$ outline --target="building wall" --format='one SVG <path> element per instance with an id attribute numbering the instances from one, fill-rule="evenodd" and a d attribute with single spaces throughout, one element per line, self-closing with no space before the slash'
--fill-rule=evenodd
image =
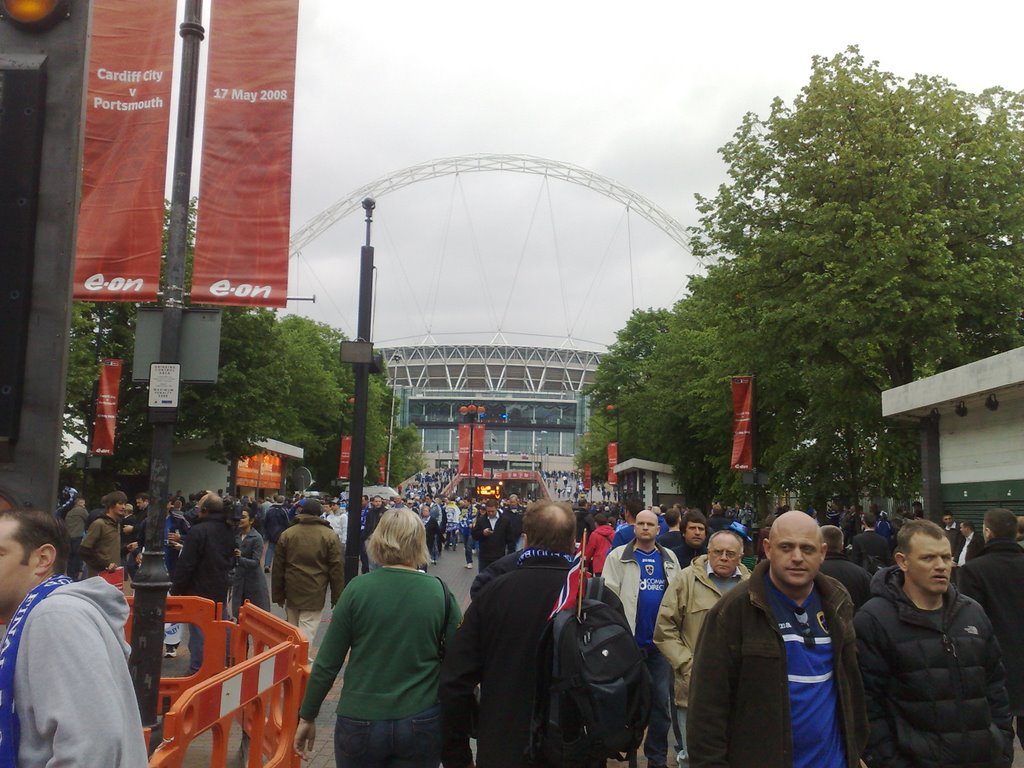
<path id="1" fill-rule="evenodd" d="M 970 408 L 966 416 L 944 415 L 939 423 L 940 441 L 940 469 L 943 486 L 1024 479 L 1024 429 L 1020 428 L 1024 420 L 1024 400 L 1001 402 L 998 410 L 993 412 L 979 406 Z"/>

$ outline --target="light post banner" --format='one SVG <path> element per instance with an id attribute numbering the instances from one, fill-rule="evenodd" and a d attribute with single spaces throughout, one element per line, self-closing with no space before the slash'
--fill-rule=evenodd
<path id="1" fill-rule="evenodd" d="M 340 479 L 349 479 L 351 458 L 352 436 L 341 436 L 338 477 Z"/>
<path id="2" fill-rule="evenodd" d="M 221 0 L 212 4 L 196 241 L 191 297 L 193 303 L 283 308 L 286 304 L 289 242 L 293 116 L 298 0 Z"/>
<path id="3" fill-rule="evenodd" d="M 119 388 L 123 361 L 119 359 L 103 359 L 101 363 L 100 377 L 95 406 L 95 417 L 91 450 L 92 455 L 113 455 L 115 438 L 116 422 L 119 404 Z"/>
<path id="4" fill-rule="evenodd" d="M 458 427 L 458 473 L 462 475 L 470 475 L 470 436 L 471 424 L 460 424 Z"/>
<path id="5" fill-rule="evenodd" d="M 92 301 L 155 301 L 159 290 L 169 118 L 171 100 L 176 0 L 94 0 L 86 106 L 81 202 L 78 224 L 73 298 Z"/>
<path id="6" fill-rule="evenodd" d="M 749 471 L 753 469 L 753 376 L 738 376 L 732 378 L 733 422 L 733 444 L 730 465 L 732 470 L 743 471 Z"/>
<path id="7" fill-rule="evenodd" d="M 607 446 L 607 463 L 608 467 L 607 476 L 607 483 L 615 485 L 618 481 L 617 475 L 613 469 L 618 463 L 618 442 L 609 442 Z"/>
<path id="8" fill-rule="evenodd" d="M 592 487 L 592 468 L 590 463 L 586 463 L 584 467 L 584 491 L 589 492 Z"/>
<path id="9" fill-rule="evenodd" d="M 484 476 L 484 454 L 485 424 L 472 424 L 472 441 L 473 445 L 472 460 L 472 476 L 476 477 L 480 477 Z"/>

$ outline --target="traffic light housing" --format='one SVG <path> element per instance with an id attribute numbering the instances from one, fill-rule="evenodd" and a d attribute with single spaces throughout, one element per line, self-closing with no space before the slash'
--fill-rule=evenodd
<path id="1" fill-rule="evenodd" d="M 62 445 L 63 410 L 76 227 L 80 191 L 90 0 L 0 0 L 0 181 L 0 348 L 0 505 L 54 508 Z"/>

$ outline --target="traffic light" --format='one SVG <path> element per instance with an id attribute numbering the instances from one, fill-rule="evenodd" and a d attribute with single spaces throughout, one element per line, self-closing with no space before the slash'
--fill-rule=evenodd
<path id="1" fill-rule="evenodd" d="M 90 0 L 0 0 L 0 185 L 0 366 L 0 504 L 54 508 L 56 500 L 58 470 L 62 446 L 62 423 L 76 223 L 80 191 Z"/>

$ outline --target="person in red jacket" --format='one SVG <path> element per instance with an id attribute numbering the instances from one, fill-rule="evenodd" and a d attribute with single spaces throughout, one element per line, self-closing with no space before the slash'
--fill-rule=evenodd
<path id="1" fill-rule="evenodd" d="M 585 558 L 591 573 L 598 576 L 602 574 L 606 557 L 611 548 L 611 544 L 614 534 L 614 530 L 610 524 L 606 515 L 602 513 L 594 515 L 594 520 L 597 525 L 595 529 L 588 537 Z"/>

